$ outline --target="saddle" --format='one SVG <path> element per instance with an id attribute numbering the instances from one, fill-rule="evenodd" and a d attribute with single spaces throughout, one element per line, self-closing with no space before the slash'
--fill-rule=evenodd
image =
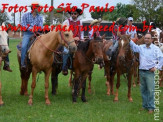
<path id="1" fill-rule="evenodd" d="M 27 46 L 27 50 L 25 60 L 25 62 L 28 66 L 29 62 L 29 58 L 27 54 L 28 51 L 32 45 L 35 41 L 36 39 L 40 34 L 38 33 L 34 34 L 30 37 L 30 40 Z M 21 52 L 22 48 L 22 41 L 17 45 L 17 49 Z M 21 53 L 20 52 L 20 54 L 21 54 Z"/>

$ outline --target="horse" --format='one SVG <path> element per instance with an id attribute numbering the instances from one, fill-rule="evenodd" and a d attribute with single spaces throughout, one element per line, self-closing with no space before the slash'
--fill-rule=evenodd
<path id="1" fill-rule="evenodd" d="M 33 93 L 36 86 L 36 79 L 37 73 L 43 71 L 45 75 L 45 103 L 48 105 L 50 105 L 50 101 L 48 95 L 49 81 L 49 77 L 52 70 L 52 65 L 54 60 L 54 56 L 53 54 L 58 45 L 61 44 L 67 47 L 70 51 L 71 52 L 75 52 L 77 49 L 76 45 L 74 40 L 72 31 L 59 31 L 55 30 L 45 34 L 44 34 L 36 38 L 35 42 L 33 44 L 30 48 L 28 52 L 28 56 L 30 61 L 31 68 L 32 69 L 26 72 L 28 72 L 27 76 L 23 76 L 22 77 L 23 73 L 21 73 L 22 83 L 21 87 L 27 87 L 27 83 L 31 72 L 32 72 L 32 76 L 31 93 L 29 97 L 28 104 L 31 105 L 33 104 Z M 24 90 L 21 89 L 22 94 L 26 93 L 27 94 L 26 88 L 23 88 Z M 20 72 L 24 72 L 21 70 L 20 68 Z M 19 56 L 18 60 L 20 58 Z"/>
<path id="2" fill-rule="evenodd" d="M 118 53 L 116 61 L 115 71 L 112 73 L 110 77 L 111 77 L 110 81 L 112 85 L 109 86 L 112 88 L 113 88 L 113 83 L 115 74 L 117 73 L 117 79 L 116 90 L 114 100 L 114 102 L 117 102 L 118 100 L 118 90 L 120 86 L 120 76 L 125 73 L 127 73 L 128 87 L 128 99 L 131 103 L 133 100 L 131 96 L 131 82 L 134 68 L 133 67 L 135 61 L 135 57 L 130 47 L 129 43 L 130 35 L 121 35 L 118 31 L 118 36 L 120 37 L 119 42 Z"/>
<path id="3" fill-rule="evenodd" d="M 5 25 L 3 22 L 1 27 L 0 25 L 0 70 L 1 68 L 2 62 L 3 60 L 8 54 L 9 53 L 11 52 L 8 46 L 7 39 L 8 41 L 8 35 L 6 31 L 2 30 L 2 26 L 6 26 Z M 2 87 L 1 80 L 0 82 L 0 106 L 4 105 L 4 103 L 2 99 L 1 89 Z"/>
<path id="4" fill-rule="evenodd" d="M 133 80 L 133 87 L 136 87 L 135 79 L 137 76 L 137 85 L 140 85 L 139 72 L 139 53 L 135 53 L 136 60 L 134 64 L 134 76 L 132 82 Z M 145 44 L 144 40 L 144 36 L 141 35 L 141 37 L 139 34 L 138 39 L 135 43 L 135 44 L 140 45 Z"/>
<path id="5" fill-rule="evenodd" d="M 97 35 L 94 35 L 94 39 L 92 40 L 87 40 L 84 42 L 79 42 L 77 51 L 76 52 L 74 56 L 73 63 L 72 62 L 73 67 L 72 70 L 74 77 L 74 78 L 72 81 L 72 100 L 73 102 L 77 102 L 77 97 L 80 90 L 82 87 L 82 92 L 81 99 L 84 103 L 85 102 L 87 101 L 85 96 L 86 80 L 87 77 L 89 73 L 93 67 L 93 66 L 95 62 L 98 63 L 103 62 L 103 55 L 102 51 L 103 45 L 102 40 L 104 40 L 95 36 Z M 56 84 L 57 86 L 58 82 L 57 77 L 53 77 L 52 82 L 52 92 L 56 93 L 57 89 Z M 57 67 L 53 67 L 52 74 L 53 75 L 58 76 L 59 70 L 61 70 L 61 68 L 58 69 L 53 69 Z M 55 71 L 58 70 L 58 71 L 53 73 L 53 71 Z"/>

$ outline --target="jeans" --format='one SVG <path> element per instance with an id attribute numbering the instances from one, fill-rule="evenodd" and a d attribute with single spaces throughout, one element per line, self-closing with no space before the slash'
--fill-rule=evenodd
<path id="1" fill-rule="evenodd" d="M 111 57 L 112 57 L 113 53 L 115 52 L 118 47 L 118 41 L 114 40 L 113 41 L 113 45 L 111 46 L 110 47 L 107 51 L 106 54 Z"/>
<path id="2" fill-rule="evenodd" d="M 70 67 L 71 70 L 72 66 L 72 58 L 73 56 L 65 46 L 63 52 L 64 53 L 63 56 L 63 61 L 62 70 L 67 70 L 67 63 L 69 57 L 70 59 L 70 64 L 71 62 Z"/>
<path id="3" fill-rule="evenodd" d="M 34 34 L 32 32 L 28 31 L 27 31 L 23 33 L 23 39 L 22 43 L 21 56 L 21 66 L 27 66 L 25 64 L 25 60 L 27 51 L 28 43 L 29 45 L 30 37 Z"/>
<path id="4" fill-rule="evenodd" d="M 147 109 L 149 110 L 153 110 L 155 109 L 154 100 L 154 86 L 155 88 L 154 83 L 154 72 L 147 71 L 143 71 L 141 69 L 139 73 L 140 77 L 140 84 L 141 82 L 140 89 L 142 97 L 142 107 Z"/>

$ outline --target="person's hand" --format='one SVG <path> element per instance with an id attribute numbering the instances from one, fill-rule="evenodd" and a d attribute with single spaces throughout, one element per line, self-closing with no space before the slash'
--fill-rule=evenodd
<path id="1" fill-rule="evenodd" d="M 153 72 L 157 69 L 154 67 L 152 68 L 148 71 Z"/>
<path id="2" fill-rule="evenodd" d="M 74 37 L 74 40 L 79 41 L 80 40 L 79 37 Z"/>

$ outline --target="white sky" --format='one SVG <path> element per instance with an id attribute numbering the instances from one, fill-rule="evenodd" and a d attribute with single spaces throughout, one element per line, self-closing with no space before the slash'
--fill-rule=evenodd
<path id="1" fill-rule="evenodd" d="M 121 2 L 123 4 L 132 4 L 131 0 L 53 0 L 53 5 L 56 9 L 61 3 L 67 4 L 65 3 L 72 3 L 72 7 L 73 6 L 75 5 L 81 8 L 82 3 L 86 3 L 90 5 L 91 6 L 101 6 L 105 7 L 105 4 L 108 3 L 109 3 L 109 8 L 110 6 L 114 6 L 118 3 Z M 18 6 L 22 6 L 29 5 L 34 1 L 38 1 L 43 7 L 46 4 L 48 4 L 49 7 L 51 4 L 51 0 L 0 0 L 0 9 L 2 9 L 2 4 L 6 3 L 10 5 L 8 6 L 14 6 L 12 5 L 18 4 Z M 89 12 L 89 6 L 88 8 L 84 10 L 84 15 L 85 13 L 86 18 L 91 18 L 91 16 Z M 19 13 L 17 13 L 16 16 L 16 24 L 20 23 L 19 22 Z M 11 12 L 9 13 L 8 11 L 8 15 L 12 14 L 11 13 Z M 27 9 L 30 10 L 30 8 Z"/>

